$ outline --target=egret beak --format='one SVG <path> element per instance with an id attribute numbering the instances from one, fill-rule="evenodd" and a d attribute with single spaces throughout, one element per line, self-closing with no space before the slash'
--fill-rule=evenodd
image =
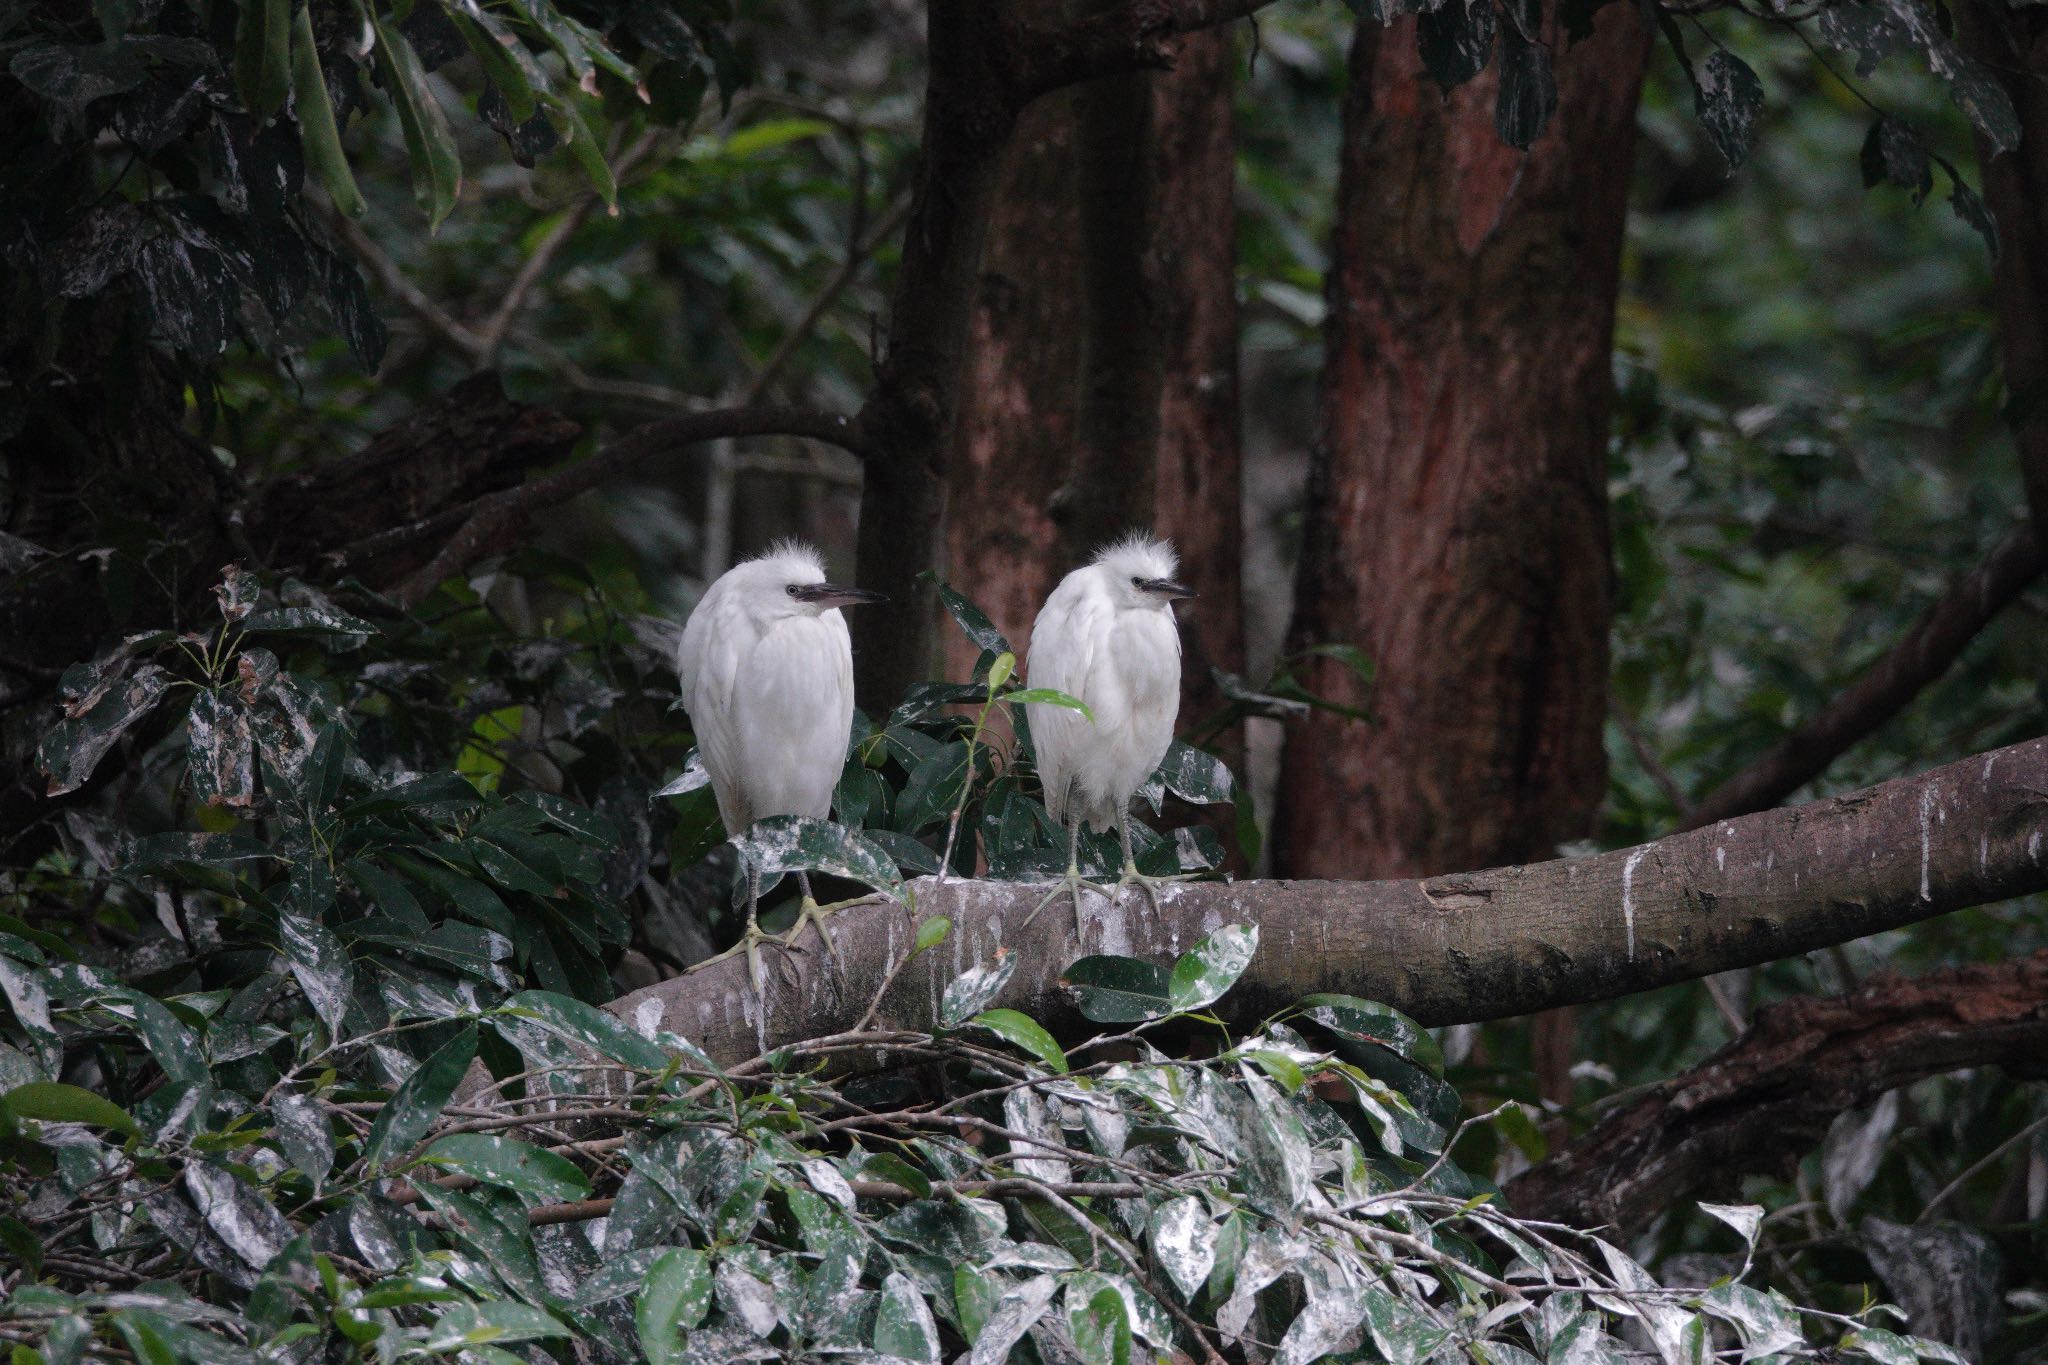
<path id="1" fill-rule="evenodd" d="M 886 596 L 877 592 L 829 583 L 798 585 L 794 594 L 798 600 L 828 608 L 835 608 L 888 602 Z"/>
<path id="2" fill-rule="evenodd" d="M 1198 593 L 1182 584 L 1169 579 L 1146 579 L 1139 584 L 1142 590 L 1169 600 L 1183 600 L 1198 598 Z"/>

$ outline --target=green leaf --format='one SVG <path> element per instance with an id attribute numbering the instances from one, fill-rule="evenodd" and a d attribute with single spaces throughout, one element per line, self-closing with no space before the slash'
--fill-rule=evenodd
<path id="1" fill-rule="evenodd" d="M 974 1016 L 982 1012 L 1014 975 L 1019 959 L 1015 953 L 999 947 L 994 963 L 966 971 L 947 985 L 940 1004 L 938 1023 L 943 1030 L 959 1029 Z"/>
<path id="2" fill-rule="evenodd" d="M 1538 39 L 1534 14 L 1524 21 L 1528 27 L 1512 22 L 1503 26 L 1498 88 L 1495 106 L 1496 131 L 1501 140 L 1511 146 L 1527 149 L 1544 133 L 1556 111 L 1558 97 L 1550 49 Z"/>
<path id="3" fill-rule="evenodd" d="M 292 22 L 292 0 L 241 0 L 241 11 L 236 32 L 234 71 L 236 85 L 244 105 L 257 123 L 268 122 L 281 109 L 290 87 L 290 41 Z"/>
<path id="4" fill-rule="evenodd" d="M 1206 936 L 1178 959 L 1169 980 L 1168 993 L 1171 1009 L 1177 1013 L 1200 1009 L 1221 998 L 1235 983 L 1249 965 L 1257 949 L 1259 933 L 1255 925 L 1227 925 Z"/>
<path id="5" fill-rule="evenodd" d="M 580 113 L 569 100 L 544 91 L 540 96 L 549 121 L 571 156 L 583 171 L 587 180 L 609 207 L 616 207 L 617 187 L 613 172 L 601 146 Z"/>
<path id="6" fill-rule="evenodd" d="M 1740 166 L 1747 157 L 1755 136 L 1756 124 L 1764 99 L 1764 90 L 1754 71 L 1740 58 L 1723 48 L 1716 48 L 1698 68 L 1694 76 L 1696 114 L 1705 132 L 1731 171 Z"/>
<path id="7" fill-rule="evenodd" d="M 759 821 L 733 841 L 743 856 L 769 874 L 809 870 L 858 881 L 894 896 L 900 893 L 902 882 L 891 857 L 863 835 L 831 822 L 792 816 L 777 816 Z"/>
<path id="8" fill-rule="evenodd" d="M 1195 804 L 1219 804 L 1235 800 L 1236 787 L 1228 767 L 1221 759 L 1175 739 L 1151 780 L 1162 784 L 1175 795 Z"/>
<path id="9" fill-rule="evenodd" d="M 440 1352 L 499 1343 L 574 1336 L 573 1332 L 546 1311 L 525 1304 L 496 1300 L 469 1304 L 459 1304 L 446 1312 L 437 1320 L 423 1345 L 425 1351 Z"/>
<path id="10" fill-rule="evenodd" d="M 1074 992 L 1080 1012 L 1091 1021 L 1101 1023 L 1128 1023 L 1160 1018 L 1171 1012 L 1170 974 L 1164 967 L 1133 958 L 1110 955 L 1088 955 L 1074 962 L 1065 970 L 1061 982 Z"/>
<path id="11" fill-rule="evenodd" d="M 683 1333 L 696 1327 L 704 1318 L 712 1301 L 713 1281 L 704 1252 L 692 1249 L 677 1249 L 664 1254 L 648 1271 L 634 1312 L 641 1348 L 651 1365 L 668 1365 L 688 1359 Z"/>
<path id="12" fill-rule="evenodd" d="M 1029 687 L 1004 694 L 1001 699 L 1008 704 L 1028 704 L 1047 705 L 1079 712 L 1092 723 L 1094 719 L 1092 711 L 1084 702 L 1062 691 L 1053 688 Z"/>
<path id="13" fill-rule="evenodd" d="M 1014 672 L 1017 662 L 1016 654 L 1007 650 L 1000 653 L 990 667 L 986 684 L 990 695 L 994 696 Z"/>
<path id="14" fill-rule="evenodd" d="M 1497 23 L 1493 0 L 1447 0 L 1435 9 L 1421 13 L 1417 25 L 1418 42 L 1423 64 L 1442 90 L 1447 92 L 1475 76 L 1488 64 Z"/>
<path id="15" fill-rule="evenodd" d="M 599 1007 L 557 993 L 530 989 L 513 996 L 500 1007 L 499 1013 L 533 1021 L 559 1036 L 619 1063 L 644 1072 L 661 1072 L 669 1066 L 672 1058 L 660 1045 L 636 1033 L 614 1015 Z"/>
<path id="16" fill-rule="evenodd" d="M 936 1365 L 941 1359 L 937 1325 L 923 1294 L 912 1280 L 900 1271 L 892 1271 L 883 1282 L 877 1307 L 872 1344 L 877 1353 L 925 1365 Z"/>
<path id="17" fill-rule="evenodd" d="M 439 1139 L 423 1153 L 422 1161 L 476 1178 L 479 1182 L 506 1188 L 540 1202 L 567 1202 L 589 1197 L 589 1184 L 582 1171 L 566 1158 L 523 1141 L 481 1133 L 457 1133 Z"/>
<path id="18" fill-rule="evenodd" d="M 971 642 L 984 651 L 998 655 L 1011 652 L 1010 643 L 982 611 L 958 591 L 941 581 L 937 583 L 937 592 L 946 609 Z"/>
<path id="19" fill-rule="evenodd" d="M 428 215 L 430 230 L 437 229 L 454 206 L 461 187 L 460 158 L 444 114 L 428 84 L 427 75 L 411 45 L 395 25 L 387 25 L 372 12 L 370 21 L 376 38 L 375 55 L 379 76 L 398 116 L 411 164 L 415 199 Z"/>
<path id="20" fill-rule="evenodd" d="M 983 1011 L 967 1021 L 970 1026 L 978 1026 L 994 1033 L 1042 1060 L 1053 1072 L 1064 1073 L 1070 1068 L 1066 1056 L 1049 1033 L 1039 1024 L 1028 1016 L 1011 1009 L 994 1009 Z"/>
<path id="21" fill-rule="evenodd" d="M 0 1097 L 0 1105 L 16 1118 L 60 1122 L 76 1122 L 114 1130 L 129 1136 L 140 1136 L 140 1130 L 135 1120 L 123 1109 L 103 1097 L 75 1085 L 49 1081 L 34 1081 L 15 1087 Z"/>
<path id="22" fill-rule="evenodd" d="M 864 1177 L 893 1184 L 910 1191 L 920 1200 L 931 1198 L 932 1188 L 929 1178 L 905 1160 L 890 1153 L 875 1153 L 867 1155 L 859 1168 L 859 1173 Z"/>
<path id="23" fill-rule="evenodd" d="M 1078 1353 L 1086 1365 L 1128 1365 L 1131 1359 L 1132 1329 L 1124 1298 L 1113 1286 L 1100 1290 L 1077 1307 L 1071 1292 L 1068 1297 L 1068 1327 Z"/>
<path id="24" fill-rule="evenodd" d="M 472 1022 L 430 1056 L 399 1086 L 374 1121 L 364 1144 L 363 1163 L 373 1171 L 405 1155 L 424 1134 L 450 1100 L 476 1054 L 479 1033 Z"/>
<path id="25" fill-rule="evenodd" d="M 335 207 L 350 218 L 360 217 L 367 209 L 343 150 L 338 127 L 315 42 L 309 5 L 297 7 L 292 24 L 292 80 L 295 112 L 304 154 L 322 181 Z"/>
<path id="26" fill-rule="evenodd" d="M 1342 1038 L 1378 1045 L 1427 1069 L 1432 1074 L 1440 1077 L 1443 1072 L 1442 1052 L 1435 1039 L 1417 1023 L 1394 1008 L 1343 994 L 1319 993 L 1303 997 L 1299 1004 L 1304 1016 Z"/>
<path id="27" fill-rule="evenodd" d="M 919 923 L 913 946 L 913 953 L 922 953 L 944 942 L 951 932 L 952 922 L 948 916 L 929 916 Z"/>

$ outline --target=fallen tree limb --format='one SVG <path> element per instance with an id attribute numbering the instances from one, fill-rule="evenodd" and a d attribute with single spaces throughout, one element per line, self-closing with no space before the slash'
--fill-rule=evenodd
<path id="1" fill-rule="evenodd" d="M 1585 1227 L 1610 1225 L 1627 1235 L 1683 1200 L 1730 1195 L 1743 1174 L 1782 1172 L 1814 1148 L 1837 1115 L 1920 1079 L 1964 1067 L 1999 1064 L 2027 1076 L 2048 1075 L 2048 952 L 2020 960 L 1950 969 L 1915 979 L 1879 975 L 1848 996 L 1789 1000 L 1760 1012 L 1752 1029 L 1699 1067 L 1651 1088 L 1608 1115 L 1557 1157 L 1529 1169 L 1508 1183 L 1506 1194 L 1517 1215 Z"/>
<path id="2" fill-rule="evenodd" d="M 1391 1003 L 1432 1025 L 1501 1017 L 1618 996 L 1834 944 L 1967 907 L 2048 889 L 2048 737 L 1840 797 L 1762 813 L 1594 857 L 1412 880 L 1369 882 L 1250 881 L 1168 887 L 1156 914 L 1134 890 L 1115 903 L 1087 895 L 1080 941 L 1064 899 L 1024 923 L 1045 887 L 985 881 L 913 882 L 914 907 L 872 902 L 846 908 L 831 919 L 832 959 L 807 934 L 798 953 L 765 949 L 769 980 L 757 999 L 743 957 L 727 958 L 619 999 L 610 1008 L 628 1019 L 652 1017 L 725 1063 L 852 1026 L 891 974 L 877 1017 L 886 1027 L 930 1028 L 947 981 L 1007 949 L 1021 962 L 996 1004 L 1021 1009 L 1069 1037 L 1086 1029 L 1059 982 L 1063 965 L 1086 953 L 1118 953 L 1164 962 L 1224 923 L 1251 922 L 1261 929 L 1259 953 L 1219 1010 L 1233 1022 L 1258 1018 L 1315 991 L 1343 991 Z M 903 964 L 918 921 L 940 915 L 953 922 L 943 946 Z"/>
<path id="3" fill-rule="evenodd" d="M 1897 643 L 1830 702 L 1753 763 L 1717 786 L 1681 817 L 1680 828 L 1692 829 L 1775 805 L 1822 773 L 1835 758 L 1892 718 L 1949 668 L 1990 620 L 2048 569 L 2048 556 L 2034 530 L 2027 527 L 2001 543 L 1979 565 L 1956 579 Z"/>

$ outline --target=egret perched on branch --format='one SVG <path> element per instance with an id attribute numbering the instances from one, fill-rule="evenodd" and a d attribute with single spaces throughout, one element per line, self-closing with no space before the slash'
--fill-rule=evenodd
<path id="1" fill-rule="evenodd" d="M 1090 564 L 1067 575 L 1049 596 L 1033 627 L 1027 661 L 1030 685 L 1060 690 L 1088 705 L 1089 715 L 1048 703 L 1029 705 L 1030 728 L 1050 815 L 1068 827 L 1070 858 L 1064 884 L 1080 921 L 1079 830 L 1084 822 L 1099 832 L 1116 827 L 1124 857 L 1119 889 L 1136 881 L 1157 906 L 1152 879 L 1139 874 L 1133 859 L 1129 826 L 1129 802 L 1160 764 L 1172 740 L 1179 699 L 1181 654 L 1172 603 L 1197 595 L 1176 580 L 1177 562 L 1170 545 L 1147 536 L 1134 534 L 1100 550 Z"/>
<path id="2" fill-rule="evenodd" d="M 849 744 L 853 702 L 852 649 L 841 607 L 887 600 L 880 594 L 830 583 L 815 549 L 785 541 L 765 555 L 737 565 L 713 582 L 687 620 L 676 656 L 681 689 L 727 835 L 737 837 L 759 819 L 777 815 L 826 818 Z M 748 925 L 743 941 L 758 989 L 760 982 L 757 911 L 762 868 L 748 858 Z M 799 872 L 803 910 L 786 943 L 818 912 L 806 875 Z"/>

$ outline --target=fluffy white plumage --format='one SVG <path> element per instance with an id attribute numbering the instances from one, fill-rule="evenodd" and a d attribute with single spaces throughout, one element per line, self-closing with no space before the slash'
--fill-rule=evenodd
<path id="1" fill-rule="evenodd" d="M 726 572 L 710 586 L 688 619 L 676 655 L 682 694 L 728 835 L 738 835 L 755 821 L 771 815 L 827 816 L 845 755 L 854 705 L 850 635 L 839 606 L 878 599 L 876 595 L 828 584 L 820 556 L 808 546 L 787 542 Z"/>
<path id="2" fill-rule="evenodd" d="M 1171 742 L 1179 701 L 1181 654 L 1172 602 L 1193 595 L 1175 581 L 1177 561 L 1168 544 L 1139 534 L 1104 547 L 1090 564 L 1068 574 L 1049 596 L 1033 627 L 1027 661 L 1030 685 L 1058 689 L 1088 704 L 1094 721 L 1073 710 L 1040 703 L 1029 706 L 1029 722 L 1050 812 L 1059 822 L 1082 821 L 1099 831 L 1122 827 L 1131 798 L 1161 762 Z"/>

